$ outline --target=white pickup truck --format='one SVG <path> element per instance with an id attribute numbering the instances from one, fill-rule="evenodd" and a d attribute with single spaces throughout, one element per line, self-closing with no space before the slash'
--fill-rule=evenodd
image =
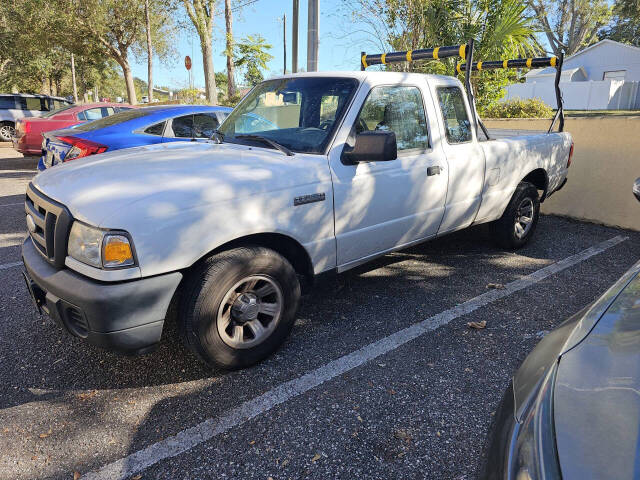
<path id="1" fill-rule="evenodd" d="M 188 347 L 206 363 L 229 368 L 245 367 L 266 357 L 284 341 L 293 327 L 303 284 L 324 273 L 344 271 L 386 253 L 477 224 L 491 222 L 496 241 L 506 248 L 520 248 L 533 236 L 541 202 L 565 183 L 573 144 L 568 133 L 537 134 L 481 142 L 461 83 L 452 77 L 386 72 L 301 73 L 265 81 L 254 88 L 239 104 L 209 143 L 183 142 L 134 148 L 73 161 L 38 174 L 28 187 L 25 204 L 29 234 L 22 251 L 28 286 L 37 305 L 73 334 L 103 347 L 136 352 L 146 352 L 159 342 L 170 304 L 177 303 L 179 329 Z"/>

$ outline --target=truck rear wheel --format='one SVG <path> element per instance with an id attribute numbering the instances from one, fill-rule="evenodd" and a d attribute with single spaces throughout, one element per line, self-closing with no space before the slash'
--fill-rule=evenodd
<path id="1" fill-rule="evenodd" d="M 226 251 L 208 258 L 198 265 L 187 279 L 181 298 L 179 316 L 180 331 L 187 346 L 207 364 L 228 369 L 242 368 L 257 363 L 275 351 L 285 341 L 293 326 L 300 299 L 300 286 L 295 270 L 285 258 L 270 249 L 259 247 L 242 247 Z"/>
<path id="2" fill-rule="evenodd" d="M 492 229 L 493 235 L 496 241 L 501 247 L 509 249 L 517 249 L 522 247 L 531 239 L 538 224 L 540 204 L 538 192 L 535 186 L 527 182 L 521 182 L 517 187 L 505 211 L 500 219 L 492 223 Z"/>

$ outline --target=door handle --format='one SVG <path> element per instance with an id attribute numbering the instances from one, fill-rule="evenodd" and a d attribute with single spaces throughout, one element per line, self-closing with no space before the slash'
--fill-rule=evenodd
<path id="1" fill-rule="evenodd" d="M 427 174 L 428 176 L 439 175 L 443 169 L 439 166 L 433 166 L 427 168 Z"/>

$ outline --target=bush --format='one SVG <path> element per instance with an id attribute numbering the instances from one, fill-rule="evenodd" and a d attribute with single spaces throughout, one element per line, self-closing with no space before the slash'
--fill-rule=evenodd
<path id="1" fill-rule="evenodd" d="M 553 110 L 539 98 L 531 99 L 515 99 L 490 105 L 482 110 L 481 116 L 487 118 L 551 118 L 553 115 Z"/>

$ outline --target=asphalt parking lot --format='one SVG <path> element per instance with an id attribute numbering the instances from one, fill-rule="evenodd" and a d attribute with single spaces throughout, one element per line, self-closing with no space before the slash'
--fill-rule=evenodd
<path id="1" fill-rule="evenodd" d="M 167 326 L 161 347 L 144 357 L 125 357 L 92 347 L 68 335 L 34 310 L 20 274 L 20 246 L 25 234 L 23 198 L 26 185 L 34 173 L 35 159 L 17 158 L 12 149 L 0 149 L 0 479 L 91 478 L 176 479 L 227 478 L 252 479 L 345 478 L 394 478 L 473 479 L 481 462 L 486 433 L 505 386 L 519 364 L 545 333 L 598 297 L 640 257 L 640 233 L 548 216 L 542 217 L 532 244 L 515 253 L 497 249 L 482 226 L 390 255 L 339 276 L 336 282 L 323 283 L 305 298 L 291 338 L 277 354 L 253 368 L 235 372 L 212 371 L 200 365 L 174 337 L 174 325 Z M 470 329 L 467 322 L 486 322 L 486 329 Z"/>

